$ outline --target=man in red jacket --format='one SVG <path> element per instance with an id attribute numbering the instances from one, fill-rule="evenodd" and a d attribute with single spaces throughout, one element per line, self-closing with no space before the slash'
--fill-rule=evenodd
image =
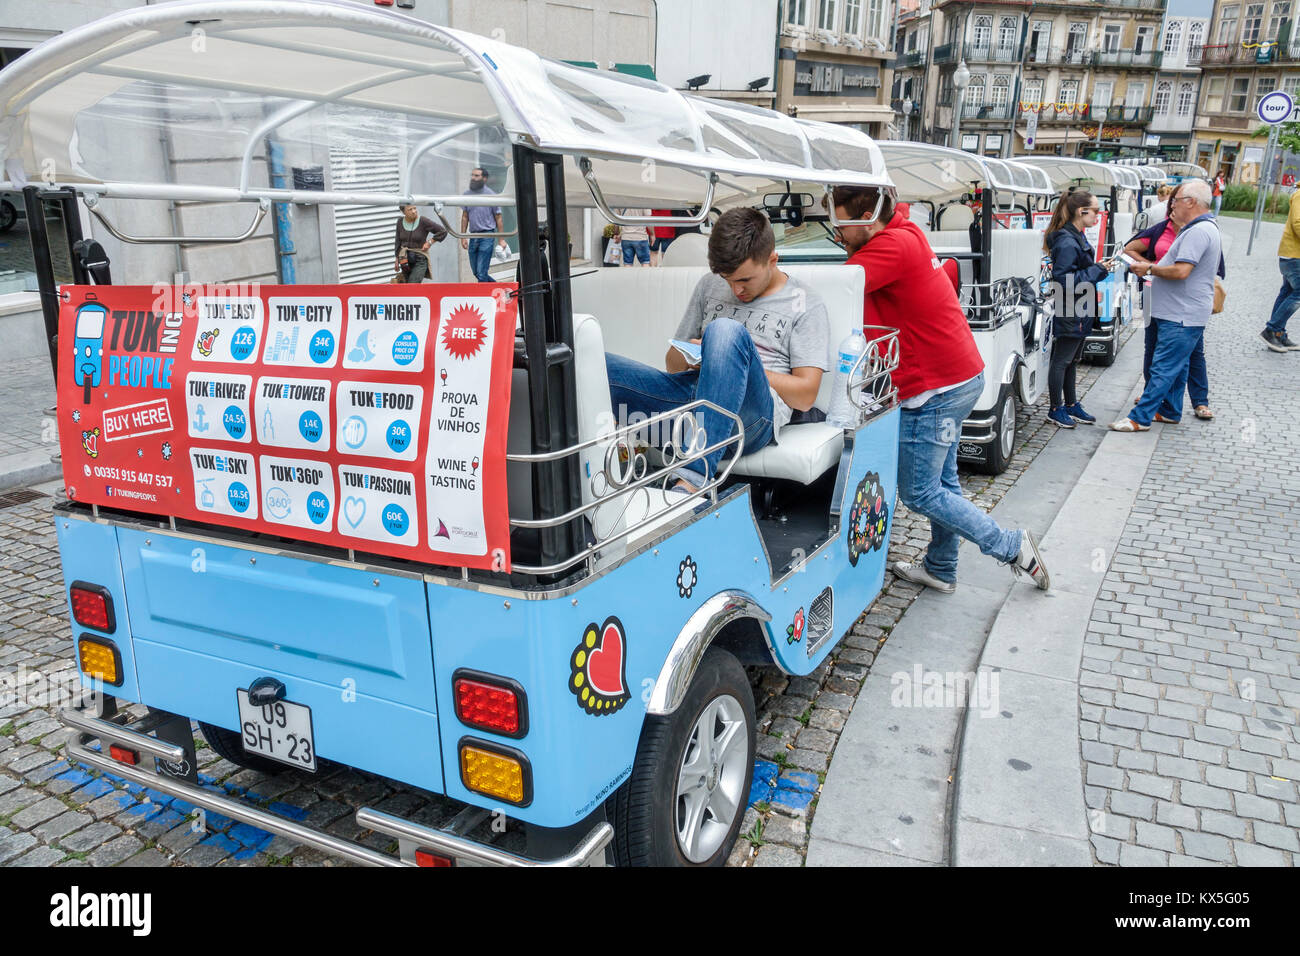
<path id="1" fill-rule="evenodd" d="M 851 253 L 848 263 L 862 266 L 866 274 L 864 323 L 899 329 L 900 363 L 894 377 L 901 403 L 898 473 L 899 497 L 908 508 L 930 519 L 932 539 L 922 563 L 895 562 L 892 569 L 898 577 L 948 593 L 955 591 L 959 536 L 976 543 L 982 552 L 1030 575 L 1039 589 L 1048 590 L 1050 580 L 1033 536 L 1026 530 L 1007 530 L 962 496 L 956 469 L 957 446 L 962 422 L 969 416 L 983 388 L 983 363 L 952 285 L 921 230 L 897 210 L 893 191 L 866 187 L 836 187 L 833 196 L 837 220 L 866 220 L 878 211 L 875 221 L 867 225 L 848 225 L 837 228 L 837 237 Z"/>

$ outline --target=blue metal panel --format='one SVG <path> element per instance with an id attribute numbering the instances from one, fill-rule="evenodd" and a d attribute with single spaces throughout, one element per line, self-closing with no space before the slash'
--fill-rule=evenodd
<path id="1" fill-rule="evenodd" d="M 167 534 L 118 529 L 125 592 L 129 601 L 142 702 L 234 730 L 239 729 L 236 692 L 258 677 L 272 676 L 286 683 L 288 700 L 310 706 L 318 755 L 433 790 L 441 789 L 437 712 L 425 593 L 422 581 L 241 549 Z"/>
<path id="2" fill-rule="evenodd" d="M 140 701 L 135 660 L 130 637 L 130 617 L 119 559 L 115 530 L 112 526 L 69 515 L 56 515 L 55 521 L 64 575 L 65 596 L 68 600 L 69 618 L 74 638 L 82 633 L 100 633 L 76 624 L 71 615 L 70 584 L 79 580 L 105 587 L 111 595 L 116 622 L 116 631 L 108 636 L 115 642 L 121 654 L 124 678 L 122 687 L 104 687 L 105 691 L 118 698 L 134 702 Z M 70 649 L 72 656 L 76 657 L 75 643 Z"/>
<path id="3" fill-rule="evenodd" d="M 773 616 L 766 635 L 782 667 L 798 675 L 812 671 L 880 590 L 896 491 L 898 412 L 893 412 L 859 430 L 843 495 L 844 518 L 839 534 L 798 571 L 775 585 L 747 494 L 738 495 L 658 545 L 569 595 L 533 601 L 431 583 L 429 597 L 439 694 L 449 701 L 453 671 L 464 667 L 512 678 L 524 686 L 529 702 L 529 734 L 516 741 L 461 726 L 449 708 L 444 717 L 443 750 L 447 795 L 481 806 L 497 807 L 501 804 L 468 791 L 460 780 L 458 744 L 465 735 L 519 748 L 531 762 L 534 798 L 527 808 L 502 807 L 510 816 L 547 826 L 568 826 L 584 817 L 630 775 L 651 691 L 669 650 L 691 615 L 710 597 L 724 590 L 742 590 Z M 829 585 L 834 590 L 834 634 L 809 657 L 806 633 L 791 630 L 801 607 L 806 618 L 812 601 Z M 593 667 L 606 692 L 584 700 L 574 678 L 579 672 L 588 691 Z M 875 489 L 862 520 L 851 527 L 860 490 Z M 583 637 L 593 628 L 599 664 L 592 662 Z M 873 513 L 884 525 L 867 526 L 878 497 L 881 507 Z M 856 528 L 855 563 L 850 560 L 849 540 Z M 580 650 L 588 657 L 577 667 Z M 789 556 L 772 556 L 779 565 Z"/>

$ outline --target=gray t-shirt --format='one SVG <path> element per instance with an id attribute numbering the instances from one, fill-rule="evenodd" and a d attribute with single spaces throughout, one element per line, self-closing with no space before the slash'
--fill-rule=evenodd
<path id="1" fill-rule="evenodd" d="M 1221 238 L 1217 226 L 1208 219 L 1186 226 L 1178 235 L 1158 264 L 1167 265 L 1182 262 L 1193 263 L 1193 270 L 1186 279 L 1180 280 L 1152 277 L 1152 317 L 1180 323 L 1185 327 L 1206 327 L 1212 311 L 1214 294 L 1214 282 L 1221 256 Z"/>
<path id="2" fill-rule="evenodd" d="M 821 297 L 805 285 L 788 276 L 782 288 L 748 303 L 742 302 L 733 295 L 727 282 L 714 273 L 702 278 L 697 285 L 676 333 L 678 339 L 702 338 L 704 328 L 716 318 L 731 318 L 745 326 L 755 344 L 764 368 L 787 374 L 795 367 L 814 367 L 826 371 L 830 368 L 829 353 L 830 348 L 827 310 Z M 773 437 L 791 418 L 792 410 L 771 388 L 773 403 Z"/>

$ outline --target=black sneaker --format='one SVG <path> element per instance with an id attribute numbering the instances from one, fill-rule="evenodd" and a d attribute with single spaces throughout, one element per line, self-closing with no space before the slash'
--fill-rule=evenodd
<path id="1" fill-rule="evenodd" d="M 1275 352 L 1282 353 L 1288 351 L 1288 347 L 1283 344 L 1284 336 L 1278 333 L 1272 332 L 1266 329 L 1260 333 L 1260 337 L 1264 342 L 1267 348 Z"/>
<path id="2" fill-rule="evenodd" d="M 1289 351 L 1294 350 L 1300 350 L 1300 344 L 1297 343 L 1289 339 L 1285 332 L 1278 333 L 1277 342 Z"/>

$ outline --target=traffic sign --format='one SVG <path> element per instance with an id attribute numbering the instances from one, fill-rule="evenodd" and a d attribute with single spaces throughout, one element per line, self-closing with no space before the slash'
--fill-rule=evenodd
<path id="1" fill-rule="evenodd" d="M 1285 92 L 1278 90 L 1269 93 L 1260 99 L 1257 109 L 1257 114 L 1262 121 L 1269 124 L 1277 124 L 1290 119 L 1294 106 L 1291 97 Z"/>

